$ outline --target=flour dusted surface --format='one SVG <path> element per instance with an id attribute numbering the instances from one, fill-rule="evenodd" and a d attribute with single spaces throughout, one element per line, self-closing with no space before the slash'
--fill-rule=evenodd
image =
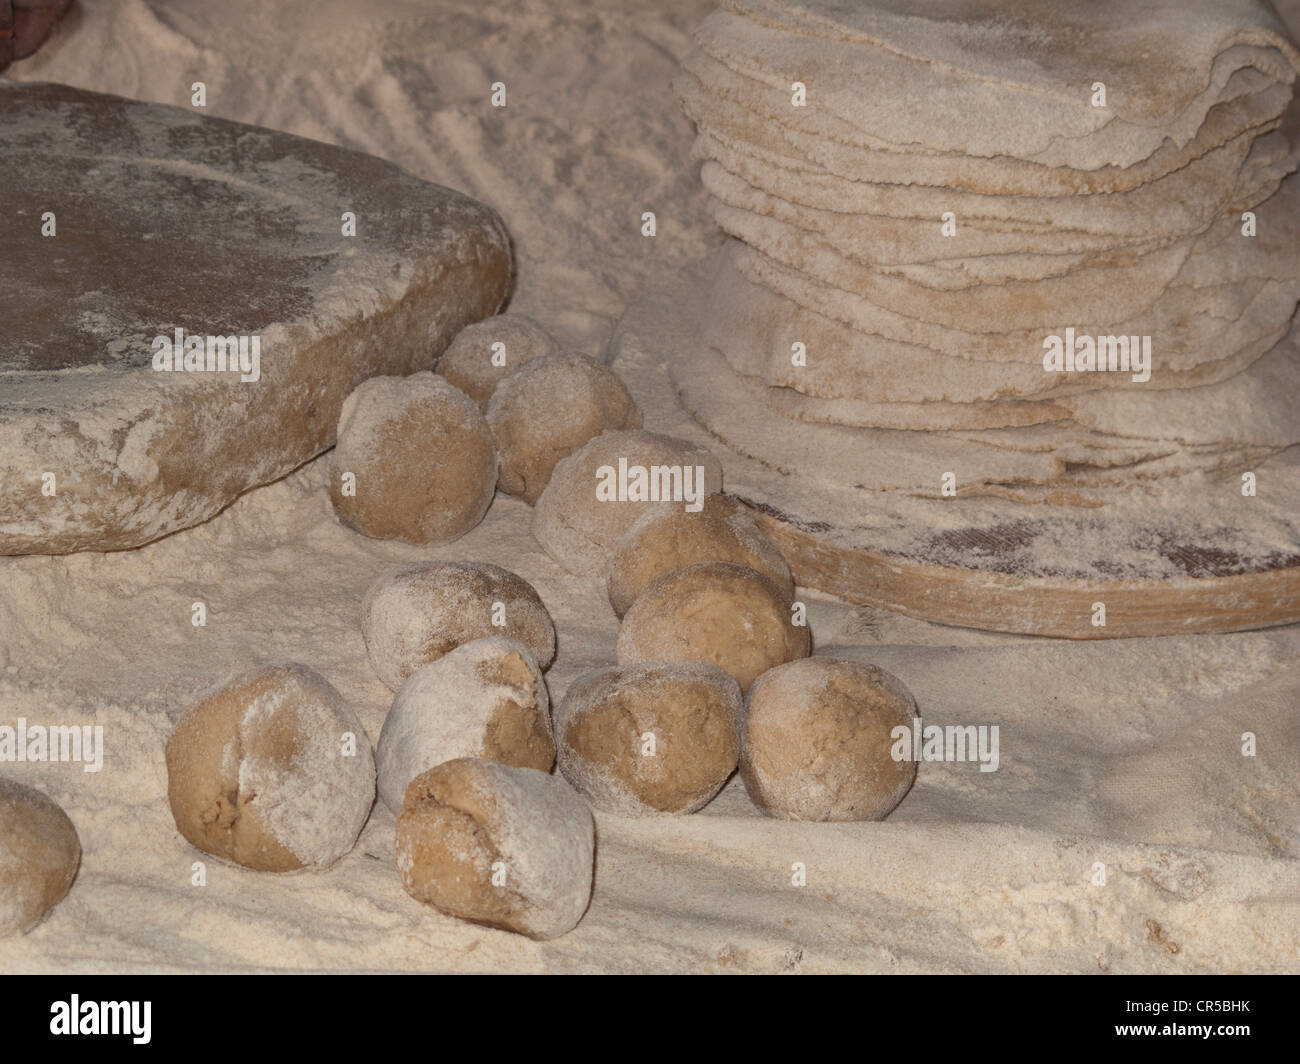
<path id="1" fill-rule="evenodd" d="M 602 857 L 592 907 L 574 931 L 547 944 L 447 918 L 405 896 L 392 867 L 394 818 L 377 807 L 358 847 L 323 876 L 264 876 L 210 863 L 204 918 L 196 923 L 189 874 L 195 851 L 173 830 L 159 765 L 172 718 L 200 686 L 247 667 L 251 652 L 308 663 L 341 689 L 375 739 L 393 694 L 372 675 L 356 616 L 367 587 L 395 563 L 474 558 L 510 567 L 536 586 L 556 618 L 561 650 L 549 678 L 558 698 L 576 674 L 612 663 L 616 626 L 600 579 L 575 580 L 532 541 L 524 504 L 499 498 L 484 523 L 449 548 L 425 549 L 357 537 L 331 517 L 327 462 L 244 497 L 212 522 L 133 553 L 5 560 L 0 592 L 0 720 L 41 719 L 57 699 L 70 719 L 106 725 L 106 771 L 94 777 L 75 766 L 27 765 L 22 775 L 65 807 L 81 827 L 86 851 L 76 888 L 32 934 L 0 942 L 0 969 L 16 971 L 227 970 L 722 971 L 793 971 L 1295 971 L 1300 883 L 1294 797 L 1282 783 L 1299 754 L 1283 729 L 1300 683 L 1288 666 L 1300 652 L 1294 630 L 1080 645 L 946 628 L 802 591 L 822 653 L 859 656 L 899 674 L 937 721 L 1001 722 L 1015 762 L 977 785 L 961 768 L 925 765 L 909 798 L 883 824 L 790 824 L 758 816 L 736 780 L 698 816 L 629 820 L 597 812 Z M 187 99 L 194 61 L 208 69 L 212 112 L 379 152 L 423 177 L 467 190 L 502 210 L 523 261 L 514 305 L 594 351 L 627 300 L 717 242 L 688 155 L 692 131 L 667 88 L 694 25 L 715 6 L 694 0 L 598 5 L 589 21 L 575 21 L 566 5 L 532 4 L 497 10 L 455 1 L 435 9 L 396 3 L 228 4 L 83 1 L 81 25 L 8 73 L 170 101 Z M 1169 738 L 1236 712 L 1258 729 L 1264 706 L 1280 737 L 1269 788 L 1250 797 L 1214 738 L 1192 752 L 1171 750 Z M 508 126 L 482 108 L 484 78 L 463 79 L 449 56 L 464 47 L 484 69 L 505 63 L 539 91 L 511 93 Z M 1129 753 L 1151 759 L 1103 808 L 1089 800 L 1089 782 Z M 650 248 L 626 213 L 650 190 L 672 207 Z M 1210 765 L 1193 807 L 1159 781 L 1188 759 Z M 807 862 L 819 891 L 797 903 L 771 883 L 795 858 Z M 1104 896 L 1079 890 L 1080 871 L 1100 859 L 1113 870 Z M 1146 921 L 1154 918 L 1182 948 L 1176 956 L 1148 941 Z M 211 603 L 210 625 L 196 632 L 186 612 L 197 596 Z M 517 152 L 516 135 L 544 138 L 547 151 Z M 574 188 L 556 195 L 549 176 L 560 165 Z M 649 428 L 675 433 L 658 408 L 646 411 Z M 106 910 L 118 917 L 111 937 L 96 931 Z M 931 506 L 916 522 L 951 522 Z"/>

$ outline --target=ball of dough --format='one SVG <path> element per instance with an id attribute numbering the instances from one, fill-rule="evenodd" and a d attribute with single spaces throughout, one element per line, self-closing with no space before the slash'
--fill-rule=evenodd
<path id="1" fill-rule="evenodd" d="M 534 588 L 522 578 L 494 564 L 471 562 L 432 562 L 403 564 L 388 571 L 367 591 L 362 608 L 362 630 L 371 666 L 384 683 L 395 692 L 414 671 L 471 640 L 498 634 L 512 637 L 526 645 L 542 670 L 548 667 L 555 657 L 556 639 L 553 621 Z"/>
<path id="2" fill-rule="evenodd" d="M 732 497 L 720 493 L 707 496 L 702 511 L 692 512 L 671 503 L 658 503 L 641 516 L 617 543 L 610 561 L 607 582 L 610 603 L 618 616 L 622 617 L 642 591 L 659 576 L 691 564 L 708 561 L 724 561 L 746 566 L 766 576 L 791 602 L 794 597 L 794 583 L 788 565 L 778 549 L 761 532 L 746 509 Z"/>
<path id="3" fill-rule="evenodd" d="M 190 843 L 208 854 L 252 869 L 275 872 L 327 868 L 352 849 L 368 817 L 375 795 L 375 764 L 362 722 L 325 678 L 303 665 L 266 667 L 231 679 L 183 715 L 167 744 L 168 798 L 177 828 Z"/>
<path id="4" fill-rule="evenodd" d="M 745 690 L 765 670 L 811 653 L 809 628 L 793 624 L 790 602 L 776 585 L 753 569 L 725 562 L 703 562 L 661 575 L 638 597 L 624 617 L 617 644 L 619 664 L 653 661 L 706 661 L 723 668 Z"/>
<path id="5" fill-rule="evenodd" d="M 555 727 L 559 769 L 572 785 L 596 807 L 624 816 L 696 812 L 717 794 L 738 764 L 742 695 L 736 681 L 716 666 L 700 662 L 673 662 L 600 669 L 577 678 L 555 710 Z"/>
<path id="6" fill-rule="evenodd" d="M 509 313 L 491 317 L 465 327 L 453 340 L 436 365 L 437 372 L 470 398 L 485 412 L 496 387 L 507 377 L 531 360 L 558 353 L 559 345 L 551 334 L 531 318 L 524 315 Z"/>
<path id="7" fill-rule="evenodd" d="M 548 482 L 556 464 L 603 431 L 640 428 L 642 415 L 624 385 L 613 371 L 578 354 L 536 358 L 502 382 L 491 399 L 486 416 L 494 435 L 499 458 L 498 489 L 533 505 Z"/>
<path id="8" fill-rule="evenodd" d="M 543 939 L 561 936 L 579 923 L 589 903 L 593 878 L 594 822 L 585 802 L 559 778 L 533 769 L 504 766 L 487 760 L 460 759 L 440 764 L 417 777 L 408 785 L 397 821 L 396 854 L 401 883 L 411 896 L 450 915 Z"/>
<path id="9" fill-rule="evenodd" d="M 413 673 L 401 687 L 385 719 L 376 751 L 379 796 L 393 812 L 400 810 L 406 787 L 415 776 L 442 762 L 464 757 L 482 758 L 506 764 L 549 771 L 555 758 L 548 694 L 540 669 L 526 646 L 509 637 L 495 636 L 468 642 Z"/>
<path id="10" fill-rule="evenodd" d="M 366 536 L 425 544 L 442 544 L 459 538 L 482 521 L 495 491 L 497 458 L 491 432 L 481 412 L 471 399 L 437 375 L 426 371 L 406 377 L 374 377 L 360 384 L 343 403 L 331 466 L 331 500 L 343 523 Z"/>
<path id="11" fill-rule="evenodd" d="M 0 779 L 0 937 L 26 933 L 39 924 L 68 892 L 79 868 L 81 848 L 75 827 L 61 808 L 41 792 L 10 780 Z"/>
<path id="12" fill-rule="evenodd" d="M 910 728 L 917 713 L 916 701 L 901 681 L 881 668 L 856 662 L 815 657 L 779 666 L 760 676 L 746 698 L 740 769 L 748 793 L 755 805 L 770 816 L 801 821 L 880 820 L 895 808 L 909 790 L 917 774 L 915 761 L 894 761 L 892 729 L 901 726 Z"/>
<path id="13" fill-rule="evenodd" d="M 616 542 L 647 509 L 660 500 L 675 499 L 674 506 L 701 505 L 705 495 L 722 490 L 722 467 L 714 455 L 683 440 L 640 430 L 605 431 L 556 465 L 533 513 L 532 532 L 551 557 L 574 574 L 603 574 Z"/>

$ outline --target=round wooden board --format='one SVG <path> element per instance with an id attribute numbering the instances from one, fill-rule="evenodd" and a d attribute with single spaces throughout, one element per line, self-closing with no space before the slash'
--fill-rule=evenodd
<path id="1" fill-rule="evenodd" d="M 1104 638 L 1235 631 L 1300 622 L 1300 447 L 1256 465 L 1258 481 L 1268 488 L 1242 506 L 1239 477 L 1187 478 L 1182 497 L 1154 507 L 1138 528 L 1113 518 L 1103 509 L 1028 504 L 987 496 L 971 499 L 922 498 L 870 490 L 862 485 L 829 486 L 738 450 L 694 420 L 672 378 L 688 372 L 701 347 L 697 324 L 707 302 L 706 263 L 630 305 L 612 339 L 608 356 L 643 408 L 647 427 L 707 444 L 723 461 L 726 490 L 743 501 L 786 555 L 799 585 L 930 621 L 1002 632 L 1073 638 Z M 1115 556 L 1073 552 L 1076 543 L 1103 544 L 1114 535 Z M 770 414 L 775 443 L 779 440 L 781 417 Z M 1105 625 L 1094 624 L 1097 603 L 1104 604 Z"/>
<path id="2" fill-rule="evenodd" d="M 0 288 L 5 320 L 0 330 L 0 556 L 134 548 L 212 517 L 245 490 L 277 479 L 333 445 L 342 402 L 369 376 L 425 371 L 463 326 L 495 313 L 507 294 L 512 269 L 508 235 L 496 212 L 369 155 L 181 109 L 52 84 L 0 82 Z M 183 335 L 180 368 L 167 349 Z M 244 352 L 244 368 L 231 371 L 231 354 Z"/>

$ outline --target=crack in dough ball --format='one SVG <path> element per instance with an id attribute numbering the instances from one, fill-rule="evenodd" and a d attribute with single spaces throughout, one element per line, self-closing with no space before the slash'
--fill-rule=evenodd
<path id="1" fill-rule="evenodd" d="M 402 564 L 388 571 L 368 590 L 362 605 L 362 630 L 370 662 L 380 680 L 395 692 L 415 670 L 434 661 L 460 645 L 492 635 L 510 636 L 526 645 L 541 668 L 548 668 L 555 656 L 556 638 L 553 622 L 537 591 L 523 578 L 497 565 L 474 562 L 430 562 Z"/>
<path id="2" fill-rule="evenodd" d="M 702 562 L 658 576 L 641 594 L 625 615 L 616 645 L 619 664 L 653 661 L 705 661 L 722 668 L 746 690 L 760 674 L 773 667 L 811 653 L 809 628 L 793 624 L 790 600 L 766 577 L 751 568 L 726 562 Z"/>
<path id="3" fill-rule="evenodd" d="M 380 376 L 364 381 L 345 400 L 340 416 L 336 445 L 331 462 L 331 499 L 341 522 L 364 535 L 425 545 L 451 542 L 480 523 L 494 496 L 497 465 L 495 446 L 487 422 L 474 402 L 439 376 L 427 371 L 404 377 Z"/>
<path id="4" fill-rule="evenodd" d="M 555 465 L 603 431 L 641 428 L 641 413 L 624 385 L 612 370 L 576 353 L 534 359 L 502 382 L 491 399 L 486 416 L 495 438 L 499 459 L 498 489 L 533 505 L 549 481 Z"/>
<path id="5" fill-rule="evenodd" d="M 686 493 L 685 471 L 690 469 L 690 495 L 708 495 L 722 490 L 722 468 L 716 456 L 681 439 L 638 430 L 604 432 L 556 465 L 548 485 L 537 501 L 532 524 L 533 535 L 552 558 L 573 574 L 603 574 L 616 543 L 644 512 L 666 496 Z M 673 502 L 684 507 L 690 500 Z"/>
<path id="6" fill-rule="evenodd" d="M 910 789 L 917 773 L 915 761 L 894 761 L 892 729 L 911 726 L 918 709 L 914 698 L 901 681 L 885 670 L 857 662 L 815 657 L 776 667 L 759 677 L 746 698 L 740 769 L 749 797 L 766 815 L 802 821 L 880 820 L 896 807 Z"/>
<path id="7" fill-rule="evenodd" d="M 788 564 L 778 550 L 762 532 L 742 504 L 731 497 L 720 493 L 706 497 L 702 511 L 692 512 L 671 503 L 657 503 L 637 520 L 617 544 L 610 561 L 607 582 L 609 598 L 615 613 L 621 618 L 644 589 L 659 576 L 698 562 L 723 561 L 746 566 L 764 575 L 792 602 L 795 588 Z"/>
<path id="8" fill-rule="evenodd" d="M 262 668 L 232 679 L 191 708 L 180 720 L 166 746 L 169 802 L 178 831 L 193 845 L 212 856 L 257 870 L 277 872 L 328 868 L 352 849 L 367 819 L 375 797 L 375 764 L 369 741 L 360 720 L 335 688 L 316 672 L 300 664 Z"/>
<path id="9" fill-rule="evenodd" d="M 504 766 L 487 760 L 460 759 L 443 763 L 421 774 L 408 785 L 397 821 L 396 860 L 403 887 L 413 897 L 450 915 L 546 940 L 564 934 L 579 923 L 589 904 L 593 878 L 594 822 L 586 803 L 561 779 L 533 769 Z"/>
<path id="10" fill-rule="evenodd" d="M 442 762 L 465 757 L 481 758 L 510 765 L 549 771 L 554 763 L 555 751 L 547 689 L 538 665 L 526 645 L 508 637 L 496 636 L 470 641 L 414 672 L 401 687 L 387 715 L 377 745 L 378 787 L 381 800 L 396 813 L 400 809 L 405 791 L 412 778 Z"/>
<path id="11" fill-rule="evenodd" d="M 700 662 L 673 662 L 609 668 L 589 672 L 575 680 L 556 709 L 555 726 L 559 767 L 566 779 L 596 807 L 622 816 L 691 813 L 703 807 L 718 793 L 738 764 L 742 696 L 736 681 L 716 666 Z"/>
<path id="12" fill-rule="evenodd" d="M 81 848 L 75 827 L 64 811 L 42 792 L 10 780 L 0 779 L 0 937 L 26 933 L 38 925 L 67 894 L 76 876 L 81 856 Z"/>
<path id="13" fill-rule="evenodd" d="M 559 353 L 559 345 L 551 334 L 531 318 L 521 314 L 501 314 L 466 326 L 453 340 L 436 364 L 437 372 L 486 411 L 494 391 L 503 380 L 532 360 Z"/>

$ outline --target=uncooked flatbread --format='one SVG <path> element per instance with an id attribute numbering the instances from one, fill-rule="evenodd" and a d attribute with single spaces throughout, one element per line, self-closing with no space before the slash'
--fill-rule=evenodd
<path id="1" fill-rule="evenodd" d="M 1276 127 L 1291 97 L 1291 88 L 1262 77 L 1262 86 L 1212 106 L 1195 137 L 1181 145 L 1167 139 L 1151 156 L 1127 167 L 1107 166 L 1089 170 L 1047 166 L 1006 156 L 983 158 L 950 152 L 881 150 L 842 121 L 815 107 L 792 108 L 789 94 L 744 77 L 698 51 L 686 57 L 684 73 L 673 83 L 687 113 L 699 125 L 754 145 L 793 168 L 815 168 L 857 181 L 935 186 L 988 195 L 1062 196 L 1128 191 L 1167 174 L 1248 132 L 1259 134 Z"/>
<path id="2" fill-rule="evenodd" d="M 1043 339 L 1052 329 L 1003 336 L 970 334 L 966 350 L 953 341 L 956 351 L 999 354 L 1000 359 L 948 354 L 934 348 L 868 333 L 804 307 L 749 279 L 732 262 L 733 245 L 719 252 L 712 284 L 712 312 L 702 327 L 703 338 L 720 349 L 736 370 L 811 396 L 879 402 L 977 402 L 1009 398 L 1050 399 L 1100 389 L 1158 390 L 1214 383 L 1242 370 L 1281 338 L 1295 309 L 1300 282 L 1244 281 L 1214 289 L 1173 286 L 1160 298 L 1154 314 L 1111 327 L 1076 326 L 1077 334 L 1153 336 L 1151 380 L 1141 383 L 1122 373 L 1063 374 L 1042 370 Z M 794 366 L 790 356 L 794 342 L 804 343 L 806 365 Z M 942 330 L 930 329 L 926 338 L 947 338 Z"/>
<path id="3" fill-rule="evenodd" d="M 1066 421 L 1120 438 L 1159 439 L 1204 446 L 1229 445 L 1247 440 L 1260 447 L 1285 446 L 1300 441 L 1300 418 L 1295 398 L 1300 392 L 1300 348 L 1293 332 L 1246 369 L 1215 385 L 1149 392 L 1102 390 L 1045 401 L 1004 400 L 954 403 L 947 402 L 899 403 L 814 398 L 786 387 L 768 387 L 760 393 L 769 409 L 785 418 L 860 427 L 962 431 L 1049 424 Z"/>
<path id="4" fill-rule="evenodd" d="M 853 180 L 821 170 L 800 171 L 755 151 L 751 144 L 731 139 L 706 124 L 700 128 L 694 153 L 717 162 L 752 185 L 789 202 L 844 213 L 920 219 L 932 225 L 950 211 L 960 223 L 972 221 L 1072 230 L 1107 236 L 1120 243 L 1151 238 L 1153 233 L 1174 236 L 1198 233 L 1222 210 L 1246 210 L 1270 196 L 1283 178 L 1296 167 L 1286 138 L 1276 130 L 1254 139 L 1249 132 L 1191 162 L 1179 170 L 1146 183 L 1129 192 L 1073 196 L 1024 196 L 984 195 L 948 188 Z"/>
<path id="5" fill-rule="evenodd" d="M 377 158 L 268 130 L 58 85 L 0 83 L 0 179 L 5 225 L 0 284 L 6 294 L 6 323 L 0 338 L 0 555 L 128 548 L 207 519 L 251 486 L 276 479 L 332 445 L 342 401 L 369 376 L 426 370 L 461 327 L 496 312 L 507 293 L 511 264 L 508 236 L 495 212 L 447 189 L 426 183 Z M 158 372 L 152 369 L 154 336 L 172 338 L 177 327 L 194 336 L 260 336 L 260 377 L 255 383 L 230 372 Z M 345 211 L 356 217 L 356 237 L 341 235 Z M 42 236 L 45 211 L 55 215 L 56 236 Z"/>
<path id="6" fill-rule="evenodd" d="M 1226 214 L 1193 247 L 1174 282 L 1147 312 L 1126 321 L 1119 315 L 1090 319 L 1070 301 L 1057 305 L 1058 321 L 1015 333 L 997 329 L 993 321 L 979 319 L 954 328 L 923 318 L 926 299 L 918 292 L 904 315 L 786 266 L 746 245 L 734 246 L 734 266 L 750 280 L 823 315 L 858 330 L 968 358 L 1020 361 L 1028 350 L 1041 351 L 1042 337 L 1070 327 L 1095 334 L 1124 333 L 1164 338 L 1156 357 L 1170 368 L 1185 368 L 1226 355 L 1221 351 L 1206 351 L 1193 335 L 1170 342 L 1170 331 L 1178 319 L 1180 289 L 1197 288 L 1200 312 L 1220 317 L 1238 317 L 1259 286 L 1239 282 L 1275 281 L 1300 292 L 1300 262 L 1293 253 L 1300 239 L 1300 185 L 1290 181 L 1285 191 L 1257 207 L 1257 236 L 1243 237 L 1240 219 Z"/>
<path id="7" fill-rule="evenodd" d="M 733 68 L 786 91 L 797 74 L 820 106 L 885 143 L 907 146 L 922 136 L 927 147 L 980 156 L 1007 155 L 1051 165 L 1085 169 L 1108 165 L 1128 166 L 1151 155 L 1167 137 L 1181 143 L 1191 139 L 1235 72 L 1252 67 L 1286 85 L 1294 80 L 1300 57 L 1270 6 L 1254 0 L 1159 0 L 1136 10 L 1122 0 L 1076 4 L 1035 0 L 943 0 L 927 5 L 923 16 L 903 14 L 896 4 L 847 5 L 829 0 L 805 0 L 797 18 L 770 4 L 728 4 L 745 15 L 717 11 L 697 30 L 696 41 Z M 1108 87 L 1106 108 L 1091 106 L 1091 86 L 1100 80 Z M 768 26 L 753 20 L 760 9 Z"/>
<path id="8" fill-rule="evenodd" d="M 938 498 L 942 473 L 953 472 L 964 498 L 993 493 L 1032 501 L 1033 494 L 1015 489 L 1071 489 L 1080 500 L 1096 500 L 1092 489 L 1126 486 L 1136 478 L 1147 480 L 1240 468 L 1284 448 L 1268 444 L 1190 447 L 1172 441 L 1106 438 L 1083 429 L 1050 426 L 1051 434 L 1034 436 L 1032 427 L 978 433 L 897 431 L 789 421 L 774 427 L 772 413 L 765 406 L 760 383 L 735 375 L 716 352 L 708 348 L 692 351 L 688 362 L 670 362 L 668 368 L 684 410 L 729 448 L 774 469 L 832 489 L 837 483 L 857 485 L 869 490 Z"/>
<path id="9" fill-rule="evenodd" d="M 986 256 L 1029 255 L 1057 258 L 1124 247 L 1149 248 L 1178 237 L 1166 233 L 1132 239 L 1031 224 L 962 218 L 951 236 L 944 236 L 941 218 L 907 219 L 871 214 L 857 214 L 802 205 L 770 194 L 743 180 L 710 158 L 701 166 L 701 180 L 710 195 L 710 208 L 721 206 L 777 219 L 819 237 L 845 257 L 867 264 L 887 265 L 963 261 Z"/>

